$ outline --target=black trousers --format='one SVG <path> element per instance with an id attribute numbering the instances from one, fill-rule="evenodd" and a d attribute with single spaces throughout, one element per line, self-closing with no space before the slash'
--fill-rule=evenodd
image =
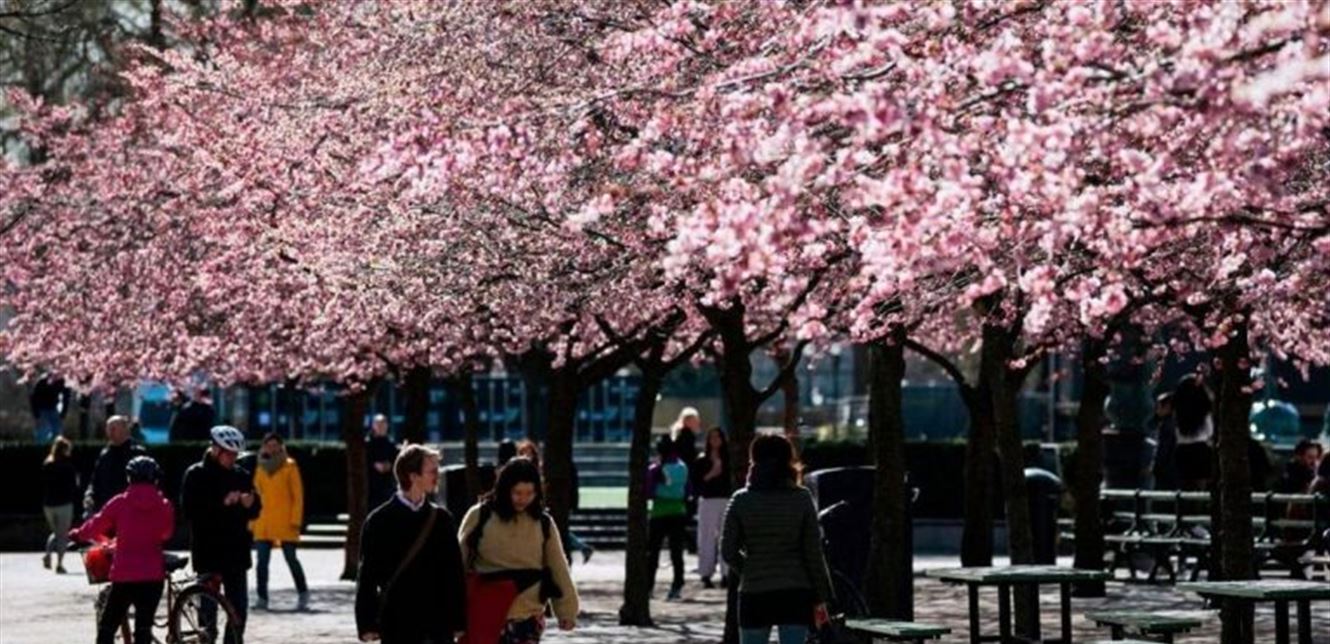
<path id="1" fill-rule="evenodd" d="M 152 631 L 157 608 L 163 592 L 163 582 L 113 582 L 97 628 L 97 644 L 113 644 L 119 635 L 118 631 L 131 605 L 135 608 L 134 636 L 133 640 L 135 644 L 152 644 L 153 640 Z"/>
<path id="2" fill-rule="evenodd" d="M 652 575 L 651 580 L 654 586 L 661 551 L 665 540 L 669 539 L 671 560 L 673 567 L 673 587 L 682 587 L 684 583 L 684 552 L 686 537 L 687 515 L 656 517 L 650 518 L 649 529 L 649 554 L 652 564 Z"/>

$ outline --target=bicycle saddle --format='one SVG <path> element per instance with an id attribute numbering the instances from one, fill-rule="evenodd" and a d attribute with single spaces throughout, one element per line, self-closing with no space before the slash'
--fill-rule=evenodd
<path id="1" fill-rule="evenodd" d="M 165 562 L 166 570 L 168 573 L 183 569 L 189 564 L 189 557 L 166 553 L 165 556 Z"/>

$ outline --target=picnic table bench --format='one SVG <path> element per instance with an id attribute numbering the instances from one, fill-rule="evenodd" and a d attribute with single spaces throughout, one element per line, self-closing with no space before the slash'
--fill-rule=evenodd
<path id="1" fill-rule="evenodd" d="M 1208 600 L 1244 607 L 1248 618 L 1242 626 L 1243 641 L 1249 643 L 1255 642 L 1254 625 L 1250 622 L 1251 608 L 1257 602 L 1273 602 L 1275 606 L 1275 644 L 1290 644 L 1289 615 L 1289 602 L 1296 603 L 1299 644 L 1313 644 L 1310 605 L 1312 601 L 1330 601 L 1330 583 L 1284 579 L 1262 579 L 1257 580 L 1182 583 L 1177 586 L 1178 590 L 1195 593 Z"/>
<path id="2" fill-rule="evenodd" d="M 1149 611 L 1109 611 L 1087 612 L 1087 618 L 1100 626 L 1109 626 L 1113 640 L 1123 640 L 1128 629 L 1133 629 L 1140 637 L 1153 637 L 1164 643 L 1172 642 L 1175 636 L 1197 628 L 1203 624 L 1203 619 L 1195 616 L 1181 616 Z"/>
<path id="3" fill-rule="evenodd" d="M 1032 632 L 1028 633 L 1028 638 L 1016 638 L 1012 630 L 1011 607 L 1011 591 L 1013 587 L 1032 587 L 1037 593 L 1038 585 L 1056 584 L 1060 587 L 1061 635 L 1060 642 L 1067 644 L 1071 643 L 1071 585 L 1075 583 L 1103 581 L 1110 577 L 1106 571 L 1043 565 L 1013 565 L 1011 566 L 938 569 L 924 571 L 927 576 L 949 583 L 966 585 L 968 593 L 970 643 L 975 644 L 988 641 L 1010 642 L 1017 641 L 1043 642 L 1038 620 L 1031 624 Z M 981 633 L 979 614 L 979 589 L 984 586 L 994 586 L 998 589 L 999 609 L 999 635 L 987 637 Z"/>
<path id="4" fill-rule="evenodd" d="M 890 641 L 902 641 L 922 644 L 927 640 L 937 639 L 950 633 L 951 629 L 943 626 L 921 623 L 880 619 L 848 619 L 845 627 L 852 632 L 862 634 L 871 640 L 882 639 Z"/>

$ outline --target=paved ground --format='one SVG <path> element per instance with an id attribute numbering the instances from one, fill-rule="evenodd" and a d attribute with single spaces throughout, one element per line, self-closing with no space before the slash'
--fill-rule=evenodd
<path id="1" fill-rule="evenodd" d="M 682 603 L 657 603 L 654 609 L 660 627 L 652 629 L 623 628 L 616 625 L 623 562 L 621 553 L 600 553 L 589 566 L 573 567 L 587 609 L 578 632 L 551 634 L 546 642 L 570 644 L 649 644 L 718 642 L 725 600 L 721 591 L 706 591 L 690 586 Z M 56 576 L 42 569 L 36 554 L 0 554 L 0 644 L 40 644 L 60 642 L 87 642 L 93 640 L 92 602 L 96 589 L 85 583 L 79 563 L 71 557 L 68 576 Z M 284 563 L 277 557 L 273 567 L 273 612 L 252 614 L 247 642 L 255 644 L 327 644 L 354 641 L 353 585 L 336 580 L 341 567 L 339 551 L 308 551 L 301 553 L 314 594 L 314 610 L 307 613 L 293 613 L 295 598 Z M 1109 635 L 1079 618 L 1085 611 L 1108 606 L 1184 611 L 1201 609 L 1200 601 L 1166 587 L 1111 584 L 1108 599 L 1074 599 L 1076 639 L 1088 640 Z M 956 630 L 949 642 L 968 642 L 965 596 L 963 590 L 920 578 L 916 582 L 916 620 L 948 624 Z M 1330 644 L 1330 613 L 1324 604 L 1313 607 L 1317 643 Z M 1045 635 L 1053 635 L 1058 623 L 1056 596 L 1050 592 L 1043 597 Z M 1177 641 L 1190 644 L 1217 642 L 1217 619 L 1207 628 Z M 1258 611 L 1259 641 L 1273 641 L 1272 611 Z M 916 568 L 950 566 L 956 562 L 942 556 L 916 559 Z M 989 624 L 995 624 L 996 600 L 991 592 L 982 597 Z"/>

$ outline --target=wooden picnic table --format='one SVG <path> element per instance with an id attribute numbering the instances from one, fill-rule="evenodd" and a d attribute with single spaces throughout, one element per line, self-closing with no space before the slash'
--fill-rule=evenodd
<path id="1" fill-rule="evenodd" d="M 938 569 L 925 571 L 925 575 L 947 583 L 967 585 L 969 603 L 970 642 L 974 644 L 990 641 L 1008 642 L 1029 641 L 1035 642 L 1058 641 L 1067 644 L 1072 643 L 1071 624 L 1071 585 L 1075 583 L 1104 581 L 1110 577 L 1106 571 L 1044 565 L 1012 565 L 1010 566 Z M 1055 583 L 1060 587 L 1061 625 L 1062 637 L 1058 640 L 1042 640 L 1038 620 L 1032 625 L 1033 630 L 1027 638 L 1017 638 L 1012 631 L 1011 606 L 1011 588 L 1016 587 L 1032 587 L 1037 596 L 1038 586 Z M 999 634 L 995 636 L 983 636 L 980 629 L 978 593 L 982 586 L 995 586 L 998 592 L 999 606 Z"/>
<path id="2" fill-rule="evenodd" d="M 1206 599 L 1248 607 L 1244 613 L 1249 615 L 1251 607 L 1258 602 L 1274 602 L 1275 608 L 1276 644 L 1290 644 L 1289 603 L 1294 602 L 1297 608 L 1298 644 L 1313 644 L 1310 605 L 1312 601 L 1330 601 L 1330 583 L 1285 579 L 1261 579 L 1256 580 L 1181 583 L 1176 586 L 1178 590 L 1195 593 Z M 1255 641 L 1253 624 L 1248 622 L 1243 625 L 1243 641 L 1250 643 Z"/>

